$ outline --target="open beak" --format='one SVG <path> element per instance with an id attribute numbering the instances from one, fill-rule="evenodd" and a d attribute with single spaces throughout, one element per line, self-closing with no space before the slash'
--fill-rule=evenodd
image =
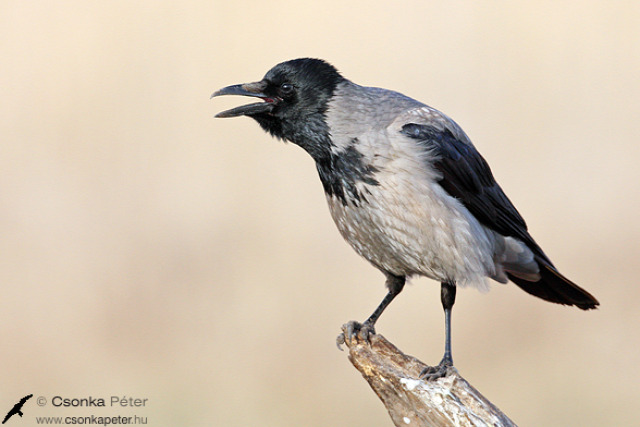
<path id="1" fill-rule="evenodd" d="M 262 101 L 241 106 L 218 113 L 215 117 L 220 118 L 235 117 L 244 115 L 249 116 L 260 114 L 269 113 L 273 110 L 279 100 L 279 98 L 271 97 L 263 93 L 268 83 L 262 81 L 260 82 L 233 85 L 220 89 L 212 94 L 211 98 L 224 95 L 238 95 L 255 97 L 263 99 Z"/>

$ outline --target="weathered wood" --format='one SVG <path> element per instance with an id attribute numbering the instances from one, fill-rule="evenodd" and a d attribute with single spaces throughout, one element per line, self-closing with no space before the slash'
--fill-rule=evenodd
<path id="1" fill-rule="evenodd" d="M 481 426 L 516 427 L 514 423 L 494 405 L 483 396 L 453 369 L 445 377 L 431 381 L 421 380 L 419 375 L 427 366 L 416 358 L 406 355 L 380 335 L 371 335 L 368 342 L 356 336 L 348 338 L 346 333 L 345 343 L 349 349 L 349 359 L 365 378 L 386 407 L 395 425 L 405 427 L 426 426 Z"/>

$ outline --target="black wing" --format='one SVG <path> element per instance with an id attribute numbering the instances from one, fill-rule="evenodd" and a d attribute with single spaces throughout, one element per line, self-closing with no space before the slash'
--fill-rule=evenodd
<path id="1" fill-rule="evenodd" d="M 430 125 L 410 123 L 403 126 L 401 132 L 414 139 L 436 157 L 433 166 L 442 174 L 439 183 L 448 194 L 460 200 L 467 209 L 478 219 L 480 223 L 504 236 L 514 237 L 525 243 L 533 253 L 540 270 L 540 279 L 536 281 L 522 279 L 507 272 L 508 278 L 525 291 L 548 301 L 576 306 L 582 309 L 593 309 L 599 304 L 594 297 L 558 272 L 549 259 L 529 234 L 524 220 L 496 182 L 486 161 L 471 144 L 459 139 L 446 126 L 442 129 Z"/>
<path id="2" fill-rule="evenodd" d="M 437 158 L 433 166 L 443 175 L 439 183 L 448 194 L 460 200 L 467 209 L 478 219 L 480 223 L 504 236 L 514 237 L 522 241 L 537 255 L 552 264 L 527 231 L 527 225 L 522 217 L 495 180 L 487 162 L 473 146 L 455 137 L 449 128 L 439 129 L 429 125 L 409 123 L 402 127 L 402 133 L 415 139 Z"/>

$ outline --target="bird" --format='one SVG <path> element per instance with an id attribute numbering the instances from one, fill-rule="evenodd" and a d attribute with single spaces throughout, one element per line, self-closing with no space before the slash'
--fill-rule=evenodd
<path id="1" fill-rule="evenodd" d="M 23 415 L 22 408 L 26 401 L 33 397 L 33 393 L 23 397 L 19 402 L 14 405 L 12 409 L 8 412 L 2 422 L 2 424 L 5 424 L 12 416 L 18 414 L 21 418 Z"/>
<path id="2" fill-rule="evenodd" d="M 408 278 L 423 276 L 441 283 L 440 297 L 445 319 L 445 352 L 440 362 L 421 371 L 421 378 L 432 380 L 446 376 L 453 367 L 451 347 L 451 315 L 458 285 L 488 290 L 487 278 L 502 283 L 512 282 L 526 292 L 547 301 L 586 310 L 595 308 L 600 304 L 596 298 L 561 274 L 529 233 L 525 221 L 496 181 L 488 164 L 459 125 L 442 112 L 396 91 L 359 85 L 344 77 L 333 65 L 321 59 L 301 58 L 278 63 L 257 82 L 230 85 L 216 91 L 210 96 L 236 95 L 257 98 L 257 102 L 216 113 L 216 118 L 250 117 L 275 138 L 297 144 L 313 158 L 328 204 L 330 213 L 340 233 L 353 249 L 384 274 L 387 292 L 382 301 L 364 322 L 349 321 L 344 330 L 348 338 L 361 337 L 368 341 L 382 312 L 403 289 Z M 339 345 L 346 338 L 338 336 Z"/>

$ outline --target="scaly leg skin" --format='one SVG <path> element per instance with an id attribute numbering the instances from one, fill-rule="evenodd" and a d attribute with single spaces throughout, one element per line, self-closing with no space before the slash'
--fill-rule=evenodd
<path id="1" fill-rule="evenodd" d="M 426 368 L 421 372 L 420 377 L 426 380 L 435 380 L 447 376 L 453 368 L 453 364 L 451 348 L 451 313 L 453 305 L 455 301 L 456 289 L 455 284 L 443 282 L 441 285 L 441 299 L 445 314 L 445 353 L 440 363 L 435 366 Z"/>
<path id="2" fill-rule="evenodd" d="M 343 326 L 345 333 L 340 333 L 336 339 L 336 346 L 342 351 L 342 344 L 345 344 L 346 340 L 351 340 L 356 337 L 369 343 L 369 337 L 375 334 L 375 324 L 382 313 L 391 302 L 402 290 L 404 286 L 406 278 L 403 276 L 397 276 L 390 273 L 385 273 L 387 277 L 386 284 L 388 292 L 382 301 L 369 318 L 365 322 L 361 323 L 352 320 Z"/>

